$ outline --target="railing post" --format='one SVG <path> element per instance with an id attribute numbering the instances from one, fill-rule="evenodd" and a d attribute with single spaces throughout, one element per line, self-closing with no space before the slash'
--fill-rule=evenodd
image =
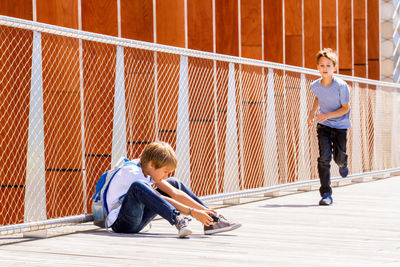
<path id="1" fill-rule="evenodd" d="M 189 119 L 189 106 L 188 83 L 188 56 L 180 56 L 179 82 L 178 105 L 177 131 L 176 144 L 176 153 L 179 160 L 178 168 L 175 173 L 177 178 L 181 180 L 186 185 L 190 187 L 191 183 L 190 176 L 190 142 Z"/>
<path id="2" fill-rule="evenodd" d="M 116 66 L 116 76 L 115 85 L 114 106 L 113 128 L 112 149 L 112 155 L 111 166 L 115 165 L 121 157 L 127 157 L 127 149 L 126 126 L 126 117 L 125 94 L 124 69 L 124 52 L 123 47 L 117 45 Z"/>
<path id="3" fill-rule="evenodd" d="M 26 176 L 25 199 L 24 223 L 47 220 L 46 203 L 45 174 L 44 134 L 43 99 L 42 57 L 41 38 L 41 33 L 34 31 L 33 36 L 32 66 L 30 101 L 29 120 L 28 138 L 27 159 Z M 47 237 L 47 229 L 34 232 L 24 233 L 24 236 L 35 237 Z"/>
<path id="4" fill-rule="evenodd" d="M 384 153 L 385 149 L 383 139 L 384 139 L 383 128 L 385 125 L 385 118 L 383 110 L 383 96 L 382 89 L 377 85 L 375 93 L 376 98 L 375 101 L 375 110 L 374 125 L 373 129 L 374 129 L 373 152 L 373 157 L 372 161 L 373 165 L 373 170 L 379 170 L 383 168 L 385 164 Z"/>

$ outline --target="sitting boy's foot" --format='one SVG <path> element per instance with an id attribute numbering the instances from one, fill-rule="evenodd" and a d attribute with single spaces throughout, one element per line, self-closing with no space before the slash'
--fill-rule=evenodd
<path id="1" fill-rule="evenodd" d="M 179 216 L 176 216 L 176 221 L 175 226 L 178 230 L 178 234 L 179 238 L 183 238 L 191 234 L 192 232 L 192 230 L 190 229 L 188 224 L 191 219 L 187 217 L 181 215 L 177 215 Z"/>
<path id="2" fill-rule="evenodd" d="M 221 215 L 211 214 L 210 215 L 214 220 L 214 224 L 209 226 L 204 226 L 204 232 L 206 235 L 210 235 L 223 232 L 230 231 L 238 228 L 242 225 L 230 222 L 225 218 Z"/>
<path id="3" fill-rule="evenodd" d="M 333 202 L 333 200 L 330 193 L 327 192 L 323 194 L 322 198 L 319 202 L 319 205 L 331 205 Z"/>
<path id="4" fill-rule="evenodd" d="M 347 166 L 345 167 L 341 167 L 339 168 L 339 172 L 341 176 L 342 177 L 344 178 L 348 176 L 349 172 L 349 168 Z"/>
<path id="5" fill-rule="evenodd" d="M 140 233 L 144 233 L 149 232 L 152 227 L 152 223 L 151 222 L 149 223 L 141 230 L 140 229 Z"/>

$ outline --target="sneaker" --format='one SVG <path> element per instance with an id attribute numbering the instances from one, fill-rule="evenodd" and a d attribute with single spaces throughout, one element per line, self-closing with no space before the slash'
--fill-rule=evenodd
<path id="1" fill-rule="evenodd" d="M 183 238 L 191 234 L 192 232 L 188 225 L 191 220 L 190 218 L 181 215 L 177 215 L 179 216 L 176 216 L 176 221 L 175 225 L 178 230 L 178 234 L 179 238 Z"/>
<path id="2" fill-rule="evenodd" d="M 319 202 L 319 205 L 331 205 L 333 202 L 333 200 L 330 193 L 327 192 L 323 194 L 322 198 Z"/>
<path id="3" fill-rule="evenodd" d="M 347 166 L 345 167 L 342 168 L 342 167 L 339 168 L 339 172 L 341 176 L 342 177 L 344 178 L 348 176 L 349 170 L 349 169 Z"/>
<path id="4" fill-rule="evenodd" d="M 221 215 L 211 214 L 210 215 L 214 220 L 214 224 L 209 226 L 204 226 L 204 232 L 206 235 L 210 235 L 223 232 L 230 231 L 238 228 L 241 227 L 241 224 L 238 224 L 230 222 L 225 218 Z"/>

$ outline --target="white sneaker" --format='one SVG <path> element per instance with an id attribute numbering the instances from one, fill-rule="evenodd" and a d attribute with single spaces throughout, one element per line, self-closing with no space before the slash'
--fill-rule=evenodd
<path id="1" fill-rule="evenodd" d="M 175 225 L 178 230 L 178 234 L 179 238 L 183 238 L 191 234 L 192 232 L 188 225 L 189 221 L 191 221 L 191 219 L 187 217 L 181 215 L 177 215 L 179 216 L 176 216 L 176 221 Z"/>

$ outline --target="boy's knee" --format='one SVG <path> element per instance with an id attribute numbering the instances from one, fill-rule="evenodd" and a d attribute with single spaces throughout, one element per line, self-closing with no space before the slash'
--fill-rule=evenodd
<path id="1" fill-rule="evenodd" d="M 318 160 L 318 164 L 325 165 L 329 165 L 332 159 L 332 157 L 319 157 Z"/>

